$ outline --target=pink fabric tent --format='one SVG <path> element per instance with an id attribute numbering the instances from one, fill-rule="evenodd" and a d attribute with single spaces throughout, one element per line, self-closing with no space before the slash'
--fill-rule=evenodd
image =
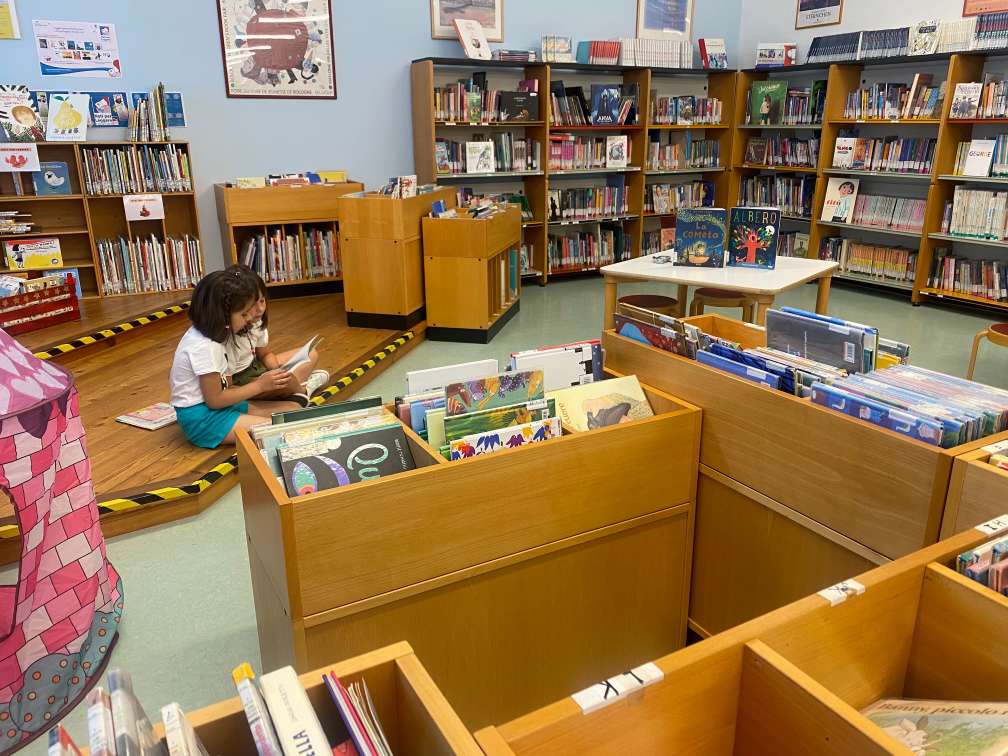
<path id="1" fill-rule="evenodd" d="M 123 602 L 121 578 L 107 561 L 78 406 L 78 394 L 71 375 L 60 367 L 38 359 L 5 332 L 0 329 L 0 489 L 13 501 L 22 538 L 17 584 L 0 586 L 0 752 L 7 754 L 48 729 L 80 700 L 98 679 L 117 637 Z"/>

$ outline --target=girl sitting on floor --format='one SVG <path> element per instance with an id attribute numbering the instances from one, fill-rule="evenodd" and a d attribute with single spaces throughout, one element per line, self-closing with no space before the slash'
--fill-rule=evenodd
<path id="1" fill-rule="evenodd" d="M 230 382 L 237 387 L 247 385 L 269 370 L 281 368 L 296 354 L 297 349 L 275 354 L 268 348 L 267 313 L 268 296 L 266 284 L 259 275 L 245 265 L 233 265 L 224 270 L 250 282 L 258 293 L 257 300 L 250 313 L 255 320 L 242 331 L 230 333 L 225 345 Z M 269 399 L 289 397 L 305 406 L 316 391 L 329 383 L 329 372 L 314 369 L 318 361 L 318 352 L 312 348 L 308 360 L 294 367 L 290 372 L 294 380 L 277 391 L 256 395 L 254 399 Z"/>
<path id="2" fill-rule="evenodd" d="M 235 428 L 246 428 L 266 422 L 272 413 L 292 410 L 302 406 L 298 401 L 249 401 L 260 395 L 288 393 L 297 386 L 297 380 L 291 373 L 278 369 L 267 370 L 245 386 L 233 386 L 227 381 L 228 369 L 225 344 L 231 334 L 242 332 L 259 319 L 259 291 L 251 280 L 232 271 L 215 271 L 204 277 L 195 288 L 188 315 L 193 324 L 184 335 L 176 349 L 170 374 L 171 404 L 175 407 L 178 423 L 189 440 L 197 446 L 212 448 L 235 442 Z"/>

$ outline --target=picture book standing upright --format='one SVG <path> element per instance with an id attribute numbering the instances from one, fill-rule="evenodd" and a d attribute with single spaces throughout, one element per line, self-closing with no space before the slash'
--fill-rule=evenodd
<path id="1" fill-rule="evenodd" d="M 775 208 L 737 207 L 731 210 L 731 222 L 729 248 L 726 265 L 733 266 L 767 268 L 771 269 L 775 267 L 781 216 L 780 210 Z"/>
<path id="2" fill-rule="evenodd" d="M 685 208 L 679 210 L 675 230 L 676 263 L 687 266 L 720 268 L 725 266 L 725 245 L 727 233 L 727 211 L 721 208 Z"/>
<path id="3" fill-rule="evenodd" d="M 775 80 L 757 81 L 752 84 L 750 98 L 750 111 L 751 125 L 781 125 L 783 115 L 783 105 L 787 90 L 787 80 Z"/>
<path id="4" fill-rule="evenodd" d="M 840 223 L 851 223 L 859 186 L 859 178 L 834 177 L 829 179 L 824 202 L 821 220 L 825 222 Z"/>

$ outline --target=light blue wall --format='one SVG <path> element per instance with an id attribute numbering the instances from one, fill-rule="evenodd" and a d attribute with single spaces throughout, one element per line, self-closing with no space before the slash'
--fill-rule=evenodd
<path id="1" fill-rule="evenodd" d="M 408 65 L 412 59 L 429 55 L 460 56 L 458 42 L 431 40 L 429 0 L 332 0 L 338 100 L 324 101 L 228 99 L 225 95 L 215 0 L 104 0 L 100 3 L 77 0 L 15 0 L 21 23 L 21 41 L 0 41 L 0 82 L 28 84 L 30 88 L 56 89 L 53 78 L 43 81 L 34 51 L 31 22 L 34 18 L 110 22 L 116 24 L 125 76 L 120 87 L 99 79 L 75 79 L 69 86 L 82 90 L 144 90 L 163 80 L 169 89 L 183 91 L 190 128 L 173 131 L 173 137 L 191 142 L 207 266 L 217 268 L 222 260 L 212 185 L 239 176 L 317 169 L 343 168 L 371 188 L 393 175 L 413 172 Z M 634 36 L 637 0 L 505 0 L 504 8 L 505 47 L 538 48 L 541 33 L 571 34 L 576 39 Z M 734 66 L 742 0 L 697 0 L 694 36 L 724 37 Z M 118 139 L 117 129 L 94 130 L 92 138 Z"/>

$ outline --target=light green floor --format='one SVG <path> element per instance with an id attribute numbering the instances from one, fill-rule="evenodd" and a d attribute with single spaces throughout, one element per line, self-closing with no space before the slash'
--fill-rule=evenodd
<path id="1" fill-rule="evenodd" d="M 126 600 L 120 642 L 111 663 L 132 671 L 137 691 L 153 719 L 162 704 L 177 700 L 188 711 L 232 695 L 230 669 L 246 659 L 259 671 L 259 657 L 239 492 L 235 490 L 197 518 L 111 539 L 107 548 L 111 559 L 124 578 Z M 502 369 L 511 351 L 599 335 L 601 319 L 602 285 L 595 277 L 524 289 L 521 313 L 487 346 L 424 342 L 363 390 L 366 394 L 379 393 L 387 400 L 403 390 L 404 371 L 491 356 L 500 358 Z M 830 314 L 877 325 L 883 335 L 912 343 L 912 363 L 958 375 L 965 373 L 972 337 L 992 319 L 933 307 L 912 308 L 907 301 L 835 286 L 831 299 Z M 988 347 L 982 351 L 975 379 L 1008 388 L 1008 350 Z M 813 308 L 816 288 L 808 286 L 780 297 L 777 303 Z M 86 725 L 78 709 L 65 722 L 81 746 L 85 743 Z M 624 291 L 662 291 L 654 286 L 633 286 Z M 39 742 L 24 752 L 33 755 L 46 753 Z M 345 656 L 339 648 L 332 648 L 332 660 Z"/>

